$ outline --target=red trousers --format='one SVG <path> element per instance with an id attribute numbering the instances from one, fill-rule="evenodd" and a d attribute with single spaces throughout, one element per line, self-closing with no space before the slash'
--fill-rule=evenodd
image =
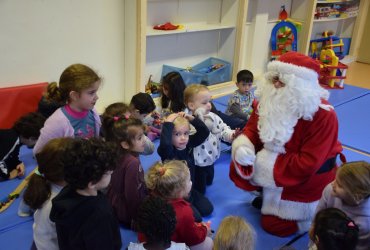
<path id="1" fill-rule="evenodd" d="M 297 221 L 293 221 L 282 219 L 276 216 L 270 215 L 262 215 L 261 218 L 261 225 L 264 230 L 269 233 L 280 237 L 285 237 L 293 234 L 297 232 L 298 230 L 298 226 L 296 222 Z"/>

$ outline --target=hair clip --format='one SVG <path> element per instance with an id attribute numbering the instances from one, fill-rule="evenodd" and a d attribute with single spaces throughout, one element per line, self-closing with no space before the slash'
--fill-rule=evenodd
<path id="1" fill-rule="evenodd" d="M 34 173 L 39 176 L 42 177 L 43 177 L 45 176 L 41 173 L 40 173 L 38 168 L 37 168 Z"/>
<path id="2" fill-rule="evenodd" d="M 130 115 L 129 114 L 125 114 L 124 117 L 127 121 L 130 117 Z"/>
<path id="3" fill-rule="evenodd" d="M 354 225 L 353 221 L 351 221 L 346 225 L 349 227 L 355 227 L 355 223 Z"/>
<path id="4" fill-rule="evenodd" d="M 119 116 L 115 116 L 113 117 L 114 121 L 118 121 L 120 117 Z"/>
<path id="5" fill-rule="evenodd" d="M 166 170 L 166 168 L 164 167 L 160 167 L 158 171 L 159 171 L 160 176 L 163 176 L 165 174 Z"/>

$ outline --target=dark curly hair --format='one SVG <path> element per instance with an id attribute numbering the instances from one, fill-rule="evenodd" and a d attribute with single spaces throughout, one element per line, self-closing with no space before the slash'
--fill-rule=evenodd
<path id="1" fill-rule="evenodd" d="M 175 229 L 177 221 L 176 220 L 176 214 L 172 206 L 160 197 L 152 196 L 148 196 L 142 203 L 139 208 L 137 216 L 135 222 L 138 229 L 141 232 L 146 236 L 147 242 L 149 244 L 153 244 L 165 247 L 169 245 L 171 241 L 171 236 Z"/>
<path id="2" fill-rule="evenodd" d="M 359 233 L 359 229 L 352 219 L 351 219 L 342 211 L 336 208 L 328 208 L 318 212 L 315 217 L 314 221 L 313 230 L 313 237 L 318 237 L 318 242 L 317 244 L 318 250 L 324 249 L 327 250 L 350 250 L 355 249 L 358 241 Z"/>
<path id="3" fill-rule="evenodd" d="M 184 111 L 186 107 L 184 103 L 184 100 L 183 93 L 186 87 L 185 83 L 180 73 L 176 72 L 170 72 L 163 77 L 162 82 L 162 88 L 167 88 L 169 96 L 164 95 L 162 90 L 161 104 L 162 108 L 168 108 L 173 112 L 179 112 Z"/>
<path id="4" fill-rule="evenodd" d="M 19 136 L 21 136 L 28 139 L 31 138 L 35 138 L 37 139 L 40 135 L 40 131 L 43 126 L 44 126 L 45 120 L 46 120 L 44 116 L 37 112 L 32 112 L 27 114 L 26 114 L 21 117 L 14 123 L 13 128 Z"/>
<path id="5" fill-rule="evenodd" d="M 24 193 L 24 199 L 25 203 L 33 209 L 37 209 L 42 207 L 43 203 L 50 197 L 51 193 L 51 187 L 50 183 L 55 183 L 60 182 L 64 180 L 64 166 L 62 160 L 69 153 L 71 144 L 74 139 L 67 137 L 62 138 L 58 138 L 50 140 L 36 156 L 37 161 L 38 165 L 38 170 L 43 176 L 37 174 L 33 174 L 30 179 L 27 188 Z"/>
<path id="6" fill-rule="evenodd" d="M 106 142 L 102 139 L 98 138 L 85 139 L 79 138 L 75 138 L 71 146 L 70 152 L 64 157 L 63 162 L 65 169 L 65 180 L 73 189 L 85 189 L 91 181 L 94 184 L 98 182 L 107 171 L 113 170 L 116 168 L 119 154 L 116 145 L 111 143 Z"/>

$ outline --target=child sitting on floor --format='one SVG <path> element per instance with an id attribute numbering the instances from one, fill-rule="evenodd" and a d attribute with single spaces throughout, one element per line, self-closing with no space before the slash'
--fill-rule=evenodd
<path id="1" fill-rule="evenodd" d="M 19 153 L 21 145 L 25 145 L 31 149 L 35 144 L 40 134 L 40 129 L 44 126 L 45 119 L 40 113 L 34 112 L 22 116 L 15 122 L 12 128 L 8 129 L 0 129 L 0 181 L 24 176 L 25 172 L 25 167 L 19 159 Z"/>
<path id="2" fill-rule="evenodd" d="M 130 104 L 130 107 L 136 117 L 143 121 L 144 125 L 147 125 L 146 132 L 149 139 L 153 141 L 160 136 L 161 130 L 160 130 L 162 121 L 161 123 L 160 115 L 155 111 L 156 107 L 154 102 L 152 98 L 149 94 L 140 92 L 132 97 Z"/>
<path id="3" fill-rule="evenodd" d="M 210 228 L 204 223 L 196 223 L 194 217 L 192 209 L 189 203 L 183 199 L 189 195 L 192 184 L 188 167 L 184 161 L 173 160 L 163 164 L 159 163 L 154 164 L 148 171 L 145 177 L 146 183 L 153 195 L 158 196 L 166 200 L 171 204 L 175 211 L 177 221 L 175 230 L 172 235 L 171 240 L 184 243 L 189 246 L 192 250 L 196 249 L 211 250 L 213 246 L 213 240 L 208 236 L 211 232 Z"/>
<path id="4" fill-rule="evenodd" d="M 207 185 L 211 185 L 214 177 L 214 162 L 220 157 L 221 149 L 221 140 L 231 143 L 234 138 L 235 131 L 230 129 L 221 119 L 219 116 L 211 112 L 211 94 L 206 86 L 198 84 L 189 85 L 185 90 L 184 95 L 184 101 L 190 112 L 204 122 L 207 126 L 210 132 L 209 136 L 202 144 L 195 147 L 193 151 L 196 166 L 195 171 L 194 188 L 204 195 Z"/>
<path id="5" fill-rule="evenodd" d="M 130 107 L 126 104 L 122 102 L 117 102 L 112 104 L 111 104 L 107 107 L 102 115 L 102 119 L 101 136 L 105 138 L 105 131 L 107 131 L 108 130 L 110 126 L 108 121 L 110 121 L 115 117 L 130 117 L 132 114 Z M 149 155 L 153 153 L 155 148 L 153 143 L 148 137 L 144 135 L 145 146 L 144 151 L 140 154 L 145 155 Z"/>
<path id="6" fill-rule="evenodd" d="M 312 250 L 316 249 L 319 250 L 346 250 L 365 249 L 369 249 L 370 244 L 363 248 L 356 248 L 358 242 L 359 236 L 359 229 L 352 219 L 347 216 L 344 212 L 339 209 L 335 208 L 326 208 L 318 212 L 315 217 L 309 233 L 310 239 L 315 244 L 309 248 Z"/>
<path id="7" fill-rule="evenodd" d="M 173 207 L 160 197 L 153 196 L 149 196 L 144 200 L 139 208 L 137 217 L 135 223 L 139 231 L 145 235 L 146 241 L 145 243 L 130 243 L 128 250 L 189 250 L 189 248 L 183 243 L 176 243 L 171 241 L 171 237 L 175 229 L 176 225 L 176 215 Z"/>
<path id="8" fill-rule="evenodd" d="M 173 71 L 175 72 L 170 72 L 164 76 L 163 75 L 162 82 L 162 89 L 161 103 L 160 101 L 161 106 L 159 107 L 160 111 L 162 117 L 164 117 L 171 113 L 181 112 L 185 110 L 184 98 L 183 93 L 186 87 L 185 83 L 180 73 Z"/>
<path id="9" fill-rule="evenodd" d="M 369 249 L 370 243 L 370 163 L 363 161 L 359 161 L 355 162 L 344 163 L 341 167 L 338 168 L 334 182 L 328 184 L 324 190 L 316 210 L 318 213 L 321 209 L 332 207 L 340 209 L 351 218 L 359 228 L 359 241 L 356 249 L 361 250 Z"/>
<path id="10" fill-rule="evenodd" d="M 138 155 L 144 151 L 145 143 L 143 127 L 141 120 L 135 118 L 131 118 L 127 116 L 114 116 L 114 117 L 104 119 L 105 126 L 106 140 L 115 143 L 120 149 L 120 153 L 121 155 L 119 164 L 112 176 L 111 182 L 108 188 L 107 195 L 115 213 L 119 221 L 125 226 L 135 230 L 133 226 L 133 221 L 136 216 L 138 207 L 147 194 L 147 191 L 144 179 L 144 172 Z"/>
<path id="11" fill-rule="evenodd" d="M 52 206 L 50 214 L 50 219 L 55 223 L 58 238 L 59 250 L 81 249 L 98 250 L 104 249 L 119 250 L 122 245 L 118 221 L 114 215 L 108 200 L 100 191 L 108 186 L 111 178 L 111 175 L 117 164 L 117 151 L 116 147 L 97 138 L 92 138 L 88 140 L 80 138 L 75 138 L 72 143 L 69 152 L 64 157 L 63 162 L 65 174 L 65 181 L 68 183 L 52 201 Z"/>
<path id="12" fill-rule="evenodd" d="M 237 216 L 226 216 L 222 221 L 217 231 L 216 235 L 214 239 L 214 250 L 254 250 L 254 244 L 256 235 L 254 231 L 252 226 L 248 223 L 241 217 Z"/>
<path id="13" fill-rule="evenodd" d="M 162 161 L 171 160 L 182 160 L 186 161 L 189 169 L 192 181 L 194 181 L 194 171 L 195 167 L 194 163 L 193 148 L 199 145 L 205 141 L 209 134 L 209 130 L 202 121 L 190 115 L 185 114 L 184 112 L 170 114 L 162 125 L 162 132 L 158 149 L 158 153 Z M 196 221 L 201 221 L 203 216 L 207 216 L 213 212 L 213 206 L 209 200 L 202 194 L 193 188 L 192 189 L 188 200 L 192 205 Z M 195 129 L 197 133 L 190 135 L 190 123 Z"/>
<path id="14" fill-rule="evenodd" d="M 251 90 L 253 82 L 253 74 L 248 70 L 242 70 L 237 73 L 237 80 L 236 85 L 238 89 L 233 93 L 228 102 L 226 113 L 227 114 L 241 119 L 247 121 L 252 113 L 253 109 L 252 105 L 254 101 L 254 96 Z"/>
<path id="15" fill-rule="evenodd" d="M 64 167 L 62 160 L 67 153 L 69 153 L 71 142 L 74 140 L 71 138 L 56 138 L 48 142 L 45 146 L 36 156 L 38 168 L 31 177 L 23 197 L 25 203 L 36 212 L 34 213 L 33 234 L 34 243 L 37 250 L 59 250 L 55 224 L 51 222 L 49 217 L 52 204 L 51 201 L 60 191 L 66 184 L 64 180 Z"/>
<path id="16" fill-rule="evenodd" d="M 59 87 L 57 87 L 57 83 L 51 83 L 47 90 L 57 92 L 52 95 L 55 101 L 59 103 L 65 103 L 65 105 L 55 111 L 46 121 L 43 128 L 41 129 L 40 136 L 33 150 L 34 155 L 35 154 L 40 151 L 47 142 L 53 138 L 66 137 L 76 137 L 89 138 L 99 136 L 99 132 L 101 124 L 99 116 L 94 107 L 98 99 L 97 92 L 101 84 L 101 79 L 92 69 L 85 65 L 81 64 L 75 64 L 66 68 L 61 75 L 59 82 Z"/>

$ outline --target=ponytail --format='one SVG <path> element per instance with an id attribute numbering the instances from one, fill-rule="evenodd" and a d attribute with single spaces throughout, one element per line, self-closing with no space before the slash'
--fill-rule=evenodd
<path id="1" fill-rule="evenodd" d="M 44 177 L 37 175 L 39 174 L 34 173 L 31 177 L 29 181 L 28 186 L 24 193 L 24 202 L 34 210 L 41 208 L 44 202 L 49 199 L 49 198 L 51 194 L 51 186 L 49 182 Z"/>

